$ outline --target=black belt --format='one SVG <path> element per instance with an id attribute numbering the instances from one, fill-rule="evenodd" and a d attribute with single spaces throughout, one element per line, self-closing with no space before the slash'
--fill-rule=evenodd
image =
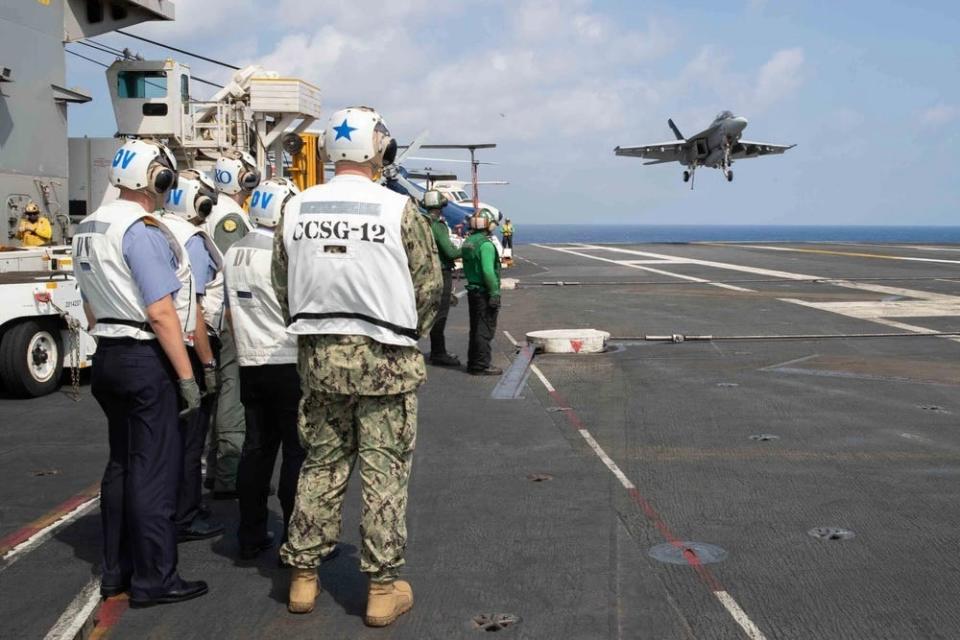
<path id="1" fill-rule="evenodd" d="M 310 320 L 339 319 L 358 319 L 387 329 L 399 335 L 416 340 L 420 340 L 420 335 L 418 331 L 400 326 L 386 321 L 359 313 L 339 312 L 331 312 L 329 313 L 302 313 L 294 315 L 291 320 L 291 325 L 301 319 Z"/>
<path id="2" fill-rule="evenodd" d="M 140 322 L 132 320 L 108 318 L 104 318 L 102 319 L 97 319 L 97 324 L 120 325 L 134 328 L 147 333 L 154 334 L 152 327 L 148 322 Z"/>

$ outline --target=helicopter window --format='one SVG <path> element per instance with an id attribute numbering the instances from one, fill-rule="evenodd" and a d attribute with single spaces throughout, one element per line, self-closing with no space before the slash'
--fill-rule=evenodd
<path id="1" fill-rule="evenodd" d="M 144 99 L 163 98 L 167 96 L 167 75 L 165 71 L 121 71 L 118 75 L 118 97 L 125 98 Z"/>
<path id="2" fill-rule="evenodd" d="M 462 202 L 469 199 L 469 197 L 465 191 L 459 191 L 455 192 L 455 197 L 457 202 Z"/>

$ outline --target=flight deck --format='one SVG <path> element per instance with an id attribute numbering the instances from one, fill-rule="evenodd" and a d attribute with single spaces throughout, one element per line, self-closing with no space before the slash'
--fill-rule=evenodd
<path id="1" fill-rule="evenodd" d="M 0 400 L 0 638 L 474 638 L 491 631 L 514 638 L 893 639 L 959 637 L 960 616 L 956 603 L 960 556 L 960 245 L 901 245 L 764 243 L 605 245 L 574 243 L 517 246 L 515 267 L 503 273 L 519 286 L 504 293 L 493 364 L 508 368 L 529 331 L 594 327 L 612 334 L 604 354 L 538 355 L 506 372 L 517 393 L 493 393 L 500 380 L 432 367 L 420 397 L 420 424 L 410 489 L 408 565 L 403 572 L 414 588 L 415 608 L 386 630 L 363 627 L 366 585 L 358 560 L 359 486 L 349 488 L 339 552 L 319 569 L 323 591 L 312 614 L 295 616 L 286 612 L 287 571 L 279 567 L 275 550 L 249 563 L 238 560 L 236 503 L 209 502 L 229 532 L 220 539 L 180 544 L 180 574 L 210 582 L 209 595 L 181 604 L 131 610 L 123 596 L 100 602 L 96 595 L 99 548 L 98 482 L 107 454 L 106 425 L 85 378 L 79 403 L 64 393 L 32 400 Z M 466 299 L 449 314 L 448 337 L 452 353 L 466 353 Z M 280 530 L 279 504 L 271 497 L 274 532 Z"/>

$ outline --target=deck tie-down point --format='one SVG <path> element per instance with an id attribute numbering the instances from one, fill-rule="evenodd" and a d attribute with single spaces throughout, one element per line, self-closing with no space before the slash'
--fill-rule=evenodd
<path id="1" fill-rule="evenodd" d="M 488 632 L 494 632 L 508 628 L 521 622 L 521 617 L 513 614 L 498 613 L 496 614 L 482 614 L 475 616 L 472 620 L 474 628 Z"/>
<path id="2" fill-rule="evenodd" d="M 532 473 L 527 476 L 527 479 L 533 482 L 544 482 L 549 481 L 555 479 L 551 474 L 543 473 Z"/>
<path id="3" fill-rule="evenodd" d="M 838 540 L 847 540 L 852 538 L 856 535 L 853 531 L 838 527 L 818 527 L 808 531 L 808 534 L 813 537 L 823 540 L 837 541 Z"/>

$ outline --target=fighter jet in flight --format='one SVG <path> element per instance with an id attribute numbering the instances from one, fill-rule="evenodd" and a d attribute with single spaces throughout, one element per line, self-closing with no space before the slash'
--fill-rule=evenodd
<path id="1" fill-rule="evenodd" d="M 632 147 L 615 147 L 615 155 L 653 159 L 643 164 L 648 165 L 678 162 L 687 168 L 683 171 L 683 182 L 690 182 L 692 190 L 695 171 L 700 166 L 721 169 L 728 181 L 733 181 L 732 163 L 736 160 L 783 153 L 797 145 L 785 145 L 742 140 L 741 136 L 748 123 L 746 118 L 734 115 L 731 111 L 722 111 L 708 128 L 689 138 L 685 138 L 671 119 L 667 122 L 678 140 Z"/>

